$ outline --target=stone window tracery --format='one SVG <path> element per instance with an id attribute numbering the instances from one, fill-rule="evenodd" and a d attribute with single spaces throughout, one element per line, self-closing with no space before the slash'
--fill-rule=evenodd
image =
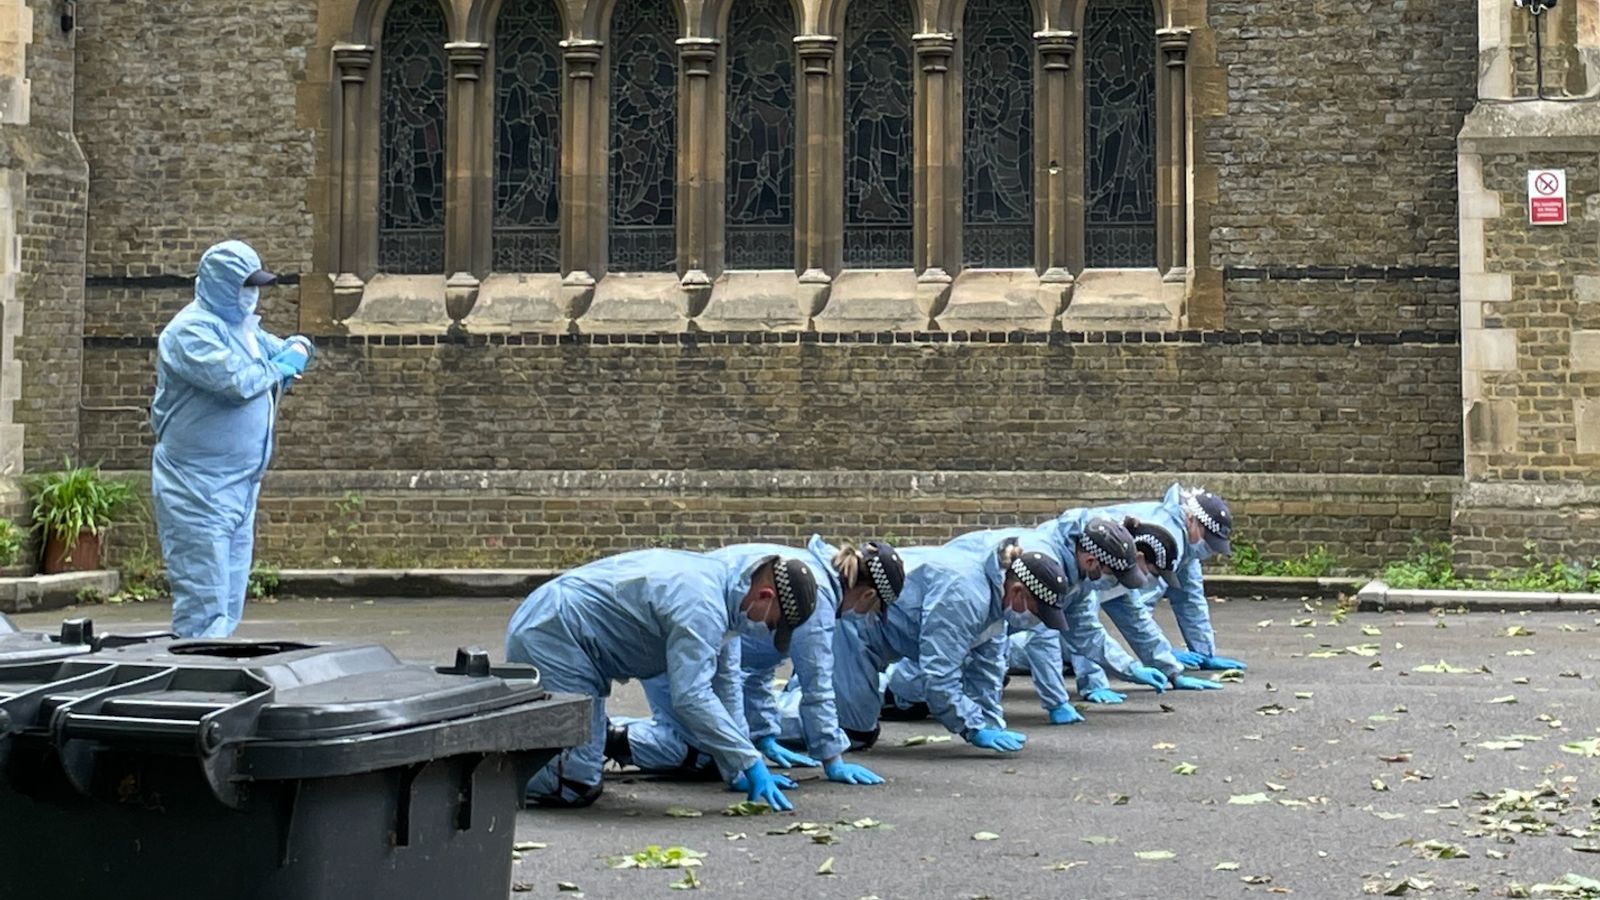
<path id="1" fill-rule="evenodd" d="M 1021 268 L 1033 266 L 1033 140 L 1033 55 L 1030 8 L 1018 0 L 971 0 L 964 11 L 964 38 L 961 44 L 964 103 L 962 239 L 966 267 Z"/>
<path id="2" fill-rule="evenodd" d="M 434 0 L 396 0 L 385 18 L 382 40 L 382 72 L 380 88 L 380 164 L 378 210 L 378 266 L 381 271 L 396 273 L 435 273 L 442 270 L 444 261 L 447 60 L 445 55 L 446 25 L 442 11 Z"/>
<path id="3" fill-rule="evenodd" d="M 737 0 L 730 14 L 728 28 L 726 171 L 726 263 L 732 269 L 781 269 L 793 267 L 794 251 L 795 154 L 798 137 L 795 127 L 794 16 L 787 0 Z"/>
<path id="4" fill-rule="evenodd" d="M 675 41 L 679 26 L 670 0 L 621 0 L 613 12 L 611 30 L 610 84 L 609 267 L 617 271 L 672 271 L 676 264 L 675 214 L 677 169 L 677 74 Z"/>
<path id="5" fill-rule="evenodd" d="M 855 0 L 846 11 L 845 38 L 845 191 L 844 264 L 851 267 L 896 268 L 912 266 L 913 252 L 913 9 L 905 0 Z"/>
<path id="6" fill-rule="evenodd" d="M 495 35 L 493 268 L 498 271 L 539 273 L 559 271 L 561 89 L 560 22 L 551 0 L 508 0 L 498 17 Z"/>

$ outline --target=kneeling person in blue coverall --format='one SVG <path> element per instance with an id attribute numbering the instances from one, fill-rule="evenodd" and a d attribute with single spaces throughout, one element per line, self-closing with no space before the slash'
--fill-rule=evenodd
<path id="1" fill-rule="evenodd" d="M 816 612 L 795 632 L 788 648 L 780 649 L 771 636 L 740 636 L 744 709 L 752 741 L 774 766 L 822 767 L 829 781 L 858 785 L 878 785 L 884 780 L 868 769 L 841 759 L 850 739 L 840 725 L 833 682 L 835 624 L 840 612 L 892 604 L 905 579 L 904 565 L 897 552 L 885 542 L 871 541 L 859 549 L 847 543 L 838 549 L 814 534 L 803 551 L 770 544 L 737 544 L 706 553 L 738 569 L 775 555 L 800 559 L 810 568 L 818 586 Z M 634 765 L 653 774 L 699 777 L 715 772 L 713 759 L 696 747 L 672 713 L 670 686 L 663 675 L 642 682 L 651 706 L 651 717 L 615 717 L 609 725 L 605 757 L 621 765 Z M 791 736 L 786 747 L 779 705 L 772 686 L 776 668 L 786 657 L 793 661 L 793 679 L 805 693 L 796 710 L 801 733 Z M 790 747 L 810 751 L 811 757 Z"/>
<path id="2" fill-rule="evenodd" d="M 793 808 L 749 738 L 742 711 L 739 637 L 773 635 L 776 646 L 786 650 L 791 634 L 810 618 L 816 605 L 816 582 L 803 562 L 767 555 L 739 568 L 702 554 L 671 550 L 643 550 L 617 555 L 570 570 L 532 592 L 511 619 L 507 635 L 507 659 L 539 666 L 543 685 L 554 691 L 581 694 L 594 698 L 589 742 L 563 752 L 527 785 L 528 800 L 541 806 L 573 808 L 591 805 L 601 794 L 607 699 L 613 682 L 666 675 L 674 718 L 698 747 L 710 754 L 733 787 L 779 811 Z"/>
<path id="3" fill-rule="evenodd" d="M 310 339 L 297 335 L 284 340 L 262 330 L 256 310 L 261 287 L 276 283 L 276 276 L 263 269 L 258 253 L 241 241 L 227 241 L 207 249 L 198 266 L 194 299 L 163 330 L 158 341 L 157 384 L 150 420 L 156 439 L 152 462 L 152 490 L 159 537 L 173 600 L 173 631 L 181 637 L 228 638 L 241 621 L 252 557 L 255 515 L 262 479 L 272 455 L 278 404 L 287 386 L 303 372 L 314 352 Z"/>

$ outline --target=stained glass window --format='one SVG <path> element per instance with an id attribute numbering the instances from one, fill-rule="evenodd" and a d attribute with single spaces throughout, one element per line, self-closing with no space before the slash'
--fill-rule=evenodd
<path id="1" fill-rule="evenodd" d="M 794 19 L 788 0 L 736 0 L 730 13 L 729 32 L 726 169 L 726 255 L 729 268 L 783 269 L 793 267 L 794 179 L 795 144 Z"/>
<path id="2" fill-rule="evenodd" d="M 378 267 L 383 272 L 413 274 L 442 272 L 444 265 L 446 110 L 447 63 L 444 46 L 448 39 L 444 15 L 436 0 L 395 0 L 385 18 L 381 48 Z"/>
<path id="3" fill-rule="evenodd" d="M 912 67 L 913 8 L 904 0 L 854 0 L 847 9 L 845 31 L 845 66 L 846 88 L 845 139 L 846 190 L 844 258 L 846 266 L 874 268 L 908 267 L 912 265 L 912 164 L 913 160 Z"/>
<path id="4" fill-rule="evenodd" d="M 965 265 L 969 267 L 1029 267 L 1033 265 L 1033 74 L 1030 8 L 1023 0 L 969 0 L 964 14 L 963 71 L 965 104 L 963 139 L 963 240 Z"/>
<path id="5" fill-rule="evenodd" d="M 617 271 L 672 271 L 676 265 L 674 214 L 676 171 L 676 86 L 675 41 L 679 29 L 671 0 L 620 0 L 612 15 L 610 54 L 611 97 L 610 130 L 609 266 Z"/>
<path id="6" fill-rule="evenodd" d="M 498 17 L 495 40 L 495 187 L 492 249 L 494 270 L 510 272 L 550 272 L 559 270 L 560 58 L 558 44 L 562 30 L 552 0 L 507 0 Z"/>
<path id="7" fill-rule="evenodd" d="M 1154 12 L 1149 0 L 1092 0 L 1085 15 L 1086 167 L 1086 264 L 1091 267 L 1150 267 L 1155 265 L 1156 174 L 1154 101 L 1156 56 Z"/>

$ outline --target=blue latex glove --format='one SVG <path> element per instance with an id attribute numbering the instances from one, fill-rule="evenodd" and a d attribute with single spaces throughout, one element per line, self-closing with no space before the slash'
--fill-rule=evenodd
<path id="1" fill-rule="evenodd" d="M 862 766 L 845 762 L 841 759 L 835 758 L 825 764 L 824 770 L 828 780 L 844 784 L 859 785 L 876 785 L 884 783 L 884 779 L 873 772 Z"/>
<path id="2" fill-rule="evenodd" d="M 1203 664 L 1207 657 L 1201 654 L 1191 651 L 1174 649 L 1173 654 L 1177 661 L 1186 668 L 1203 668 Z"/>
<path id="3" fill-rule="evenodd" d="M 290 377 L 302 374 L 309 361 L 309 355 L 303 346 L 298 343 L 290 343 L 271 358 L 271 362 L 282 372 L 286 372 Z"/>
<path id="4" fill-rule="evenodd" d="M 1136 666 L 1130 674 L 1132 680 L 1139 683 L 1145 684 L 1155 689 L 1158 694 L 1163 692 L 1169 687 L 1164 673 L 1151 667 L 1141 666 Z"/>
<path id="5" fill-rule="evenodd" d="M 282 381 L 286 384 L 294 380 L 300 373 L 293 367 L 287 363 L 274 358 L 271 362 L 277 370 Z"/>
<path id="6" fill-rule="evenodd" d="M 1051 725 L 1063 725 L 1084 722 L 1084 717 L 1068 702 L 1049 711 L 1049 720 Z"/>
<path id="7" fill-rule="evenodd" d="M 1178 690 L 1191 690 L 1198 691 L 1219 690 L 1223 689 L 1223 684 L 1188 676 L 1180 675 L 1173 678 L 1173 687 Z"/>
<path id="8" fill-rule="evenodd" d="M 1216 656 L 1211 656 L 1203 659 L 1199 667 L 1208 670 L 1227 670 L 1231 669 L 1244 670 L 1248 668 L 1244 662 L 1228 658 Z"/>
<path id="9" fill-rule="evenodd" d="M 791 788 L 795 786 L 793 781 L 781 776 L 774 776 L 763 761 L 757 761 L 734 781 L 734 789 L 747 791 L 748 800 L 752 802 L 765 803 L 775 811 L 793 811 L 793 805 L 784 795 L 780 789 L 779 778 Z"/>
<path id="10" fill-rule="evenodd" d="M 1011 752 L 1021 750 L 1026 740 L 1025 734 L 992 728 L 981 728 L 969 732 L 966 736 L 967 741 L 975 746 L 1002 752 Z"/>
<path id="11" fill-rule="evenodd" d="M 759 739 L 756 743 L 757 749 L 775 765 L 779 767 L 816 767 L 820 765 L 818 761 L 806 755 L 788 750 L 780 745 L 776 737 L 770 735 Z"/>
<path id="12" fill-rule="evenodd" d="M 1107 688 L 1097 688 L 1086 693 L 1083 698 L 1093 703 L 1112 705 L 1124 703 L 1125 695 Z"/>

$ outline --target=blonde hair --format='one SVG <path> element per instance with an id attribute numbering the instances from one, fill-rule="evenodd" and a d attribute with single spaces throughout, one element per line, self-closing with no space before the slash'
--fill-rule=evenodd
<path id="1" fill-rule="evenodd" d="M 1024 551 L 1018 542 L 1010 542 L 1002 547 L 1000 553 L 1000 562 L 1002 570 L 1009 570 L 1012 563 L 1024 555 Z"/>
<path id="2" fill-rule="evenodd" d="M 858 550 L 849 541 L 844 541 L 831 561 L 831 565 L 838 574 L 847 589 L 855 586 L 863 567 L 864 559 Z"/>

